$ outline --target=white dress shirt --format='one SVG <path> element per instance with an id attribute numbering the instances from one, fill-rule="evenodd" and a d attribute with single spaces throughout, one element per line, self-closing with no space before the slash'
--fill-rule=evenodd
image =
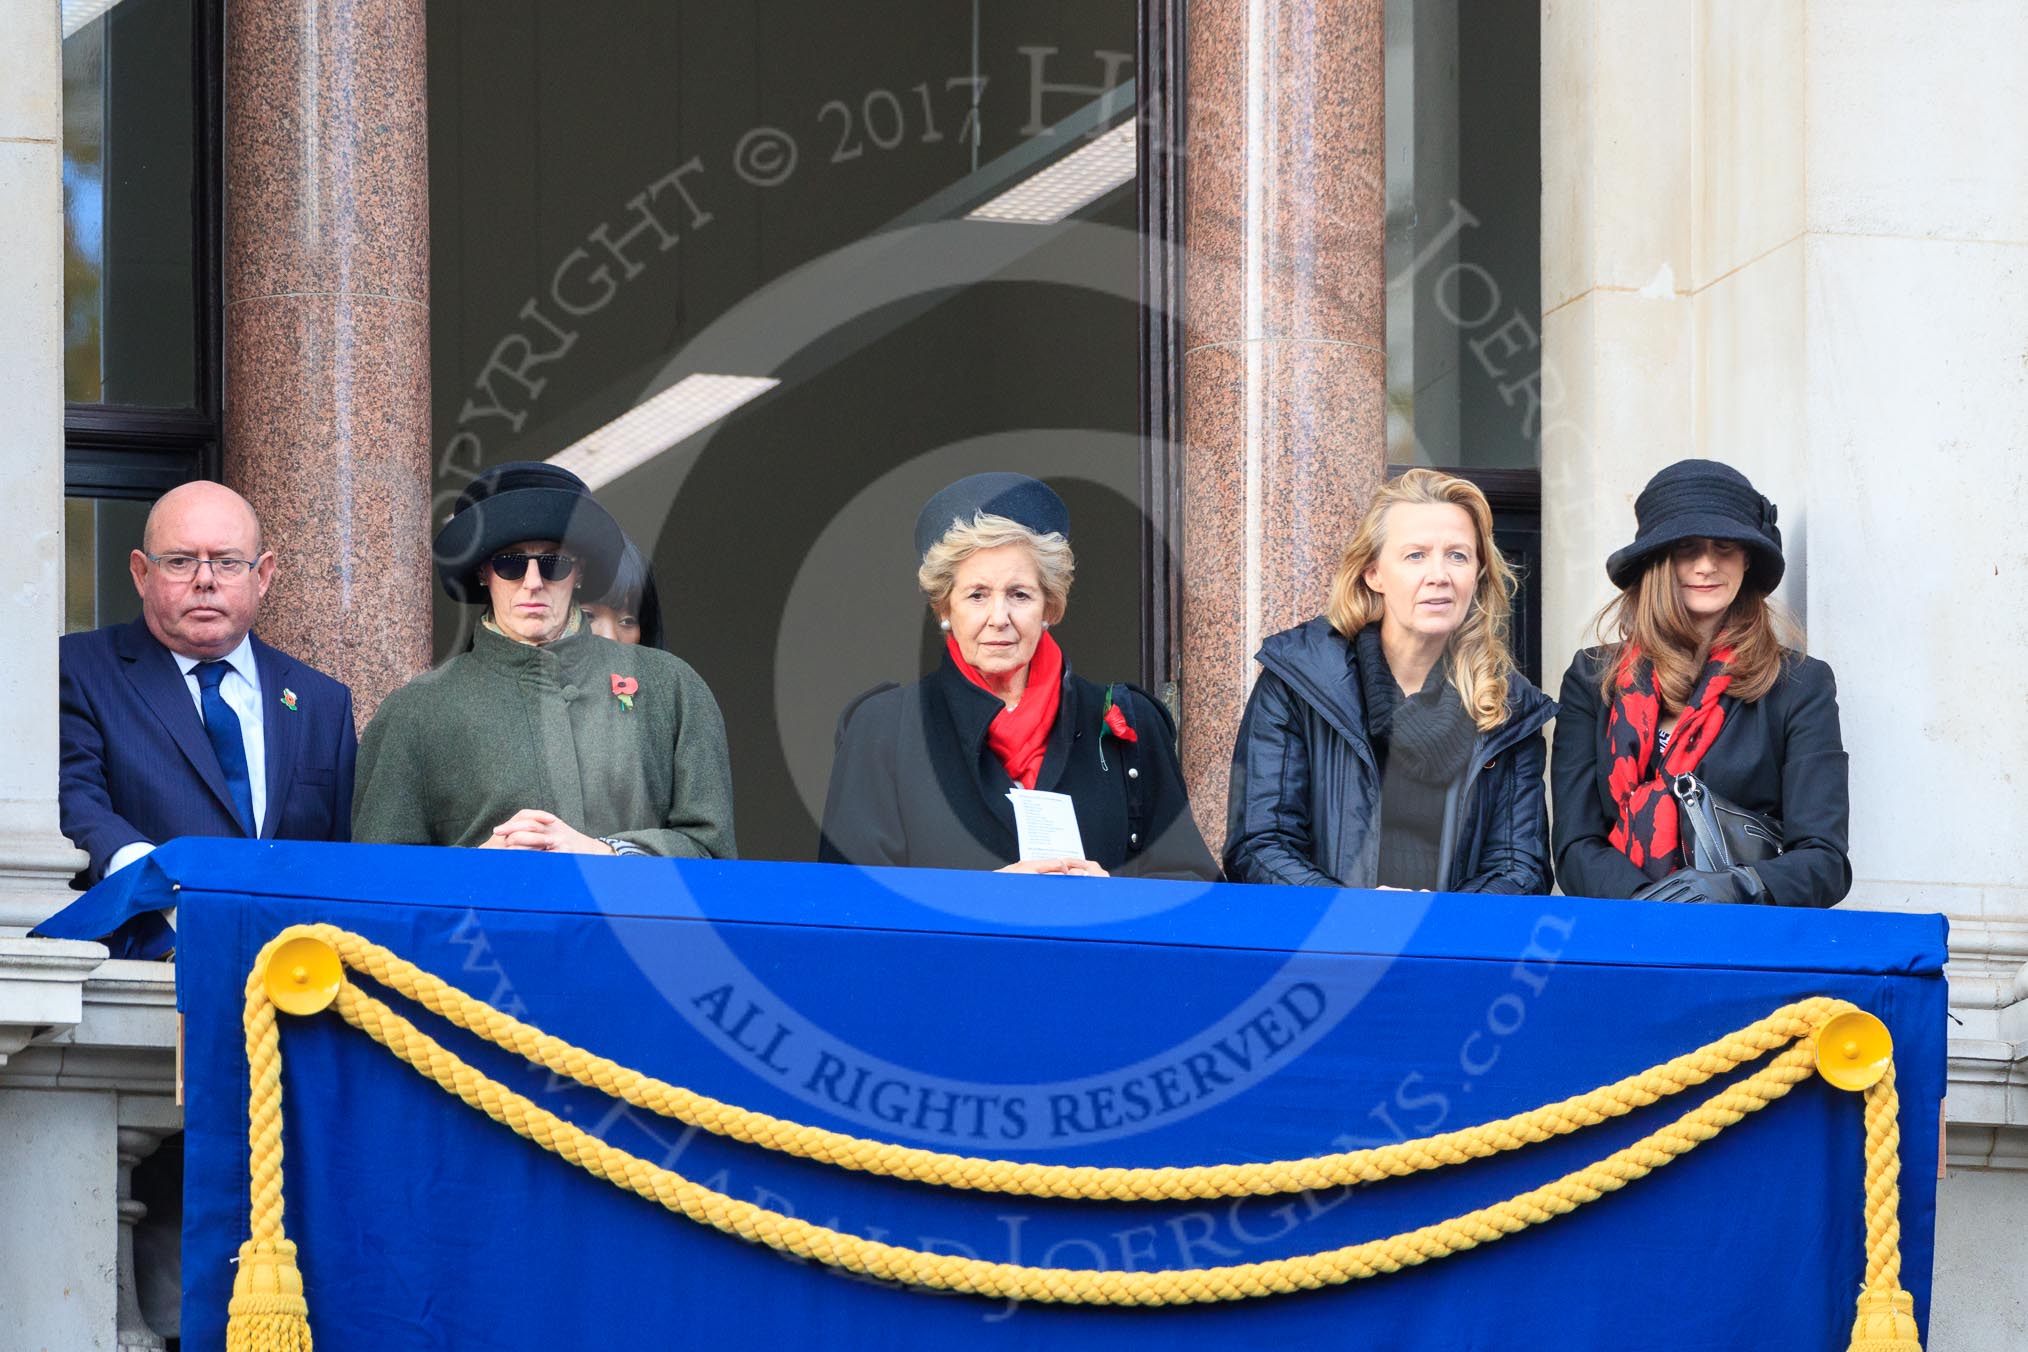
<path id="1" fill-rule="evenodd" d="M 249 636 L 221 660 L 231 668 L 219 683 L 220 696 L 238 717 L 248 773 L 255 832 L 257 837 L 264 821 L 266 802 L 264 716 L 259 675 Z M 202 659 L 172 653 L 202 725 L 202 688 L 194 672 Z M 136 841 L 117 850 L 108 862 L 109 875 L 151 852 L 155 844 Z"/>

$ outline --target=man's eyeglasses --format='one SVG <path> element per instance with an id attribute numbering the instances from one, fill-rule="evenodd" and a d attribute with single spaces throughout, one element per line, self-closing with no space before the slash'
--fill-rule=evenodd
<path id="1" fill-rule="evenodd" d="M 172 579 L 180 581 L 193 579 L 202 566 L 210 566 L 216 579 L 229 582 L 244 579 L 255 565 L 255 561 L 236 557 L 201 558 L 182 554 L 157 555 L 145 554 L 146 558 Z"/>
<path id="2" fill-rule="evenodd" d="M 555 582 L 569 577 L 577 570 L 578 560 L 572 556 L 561 554 L 502 553 L 490 557 L 489 566 L 495 575 L 506 581 L 519 582 L 524 578 L 528 564 L 533 561 L 537 566 L 543 581 Z"/>

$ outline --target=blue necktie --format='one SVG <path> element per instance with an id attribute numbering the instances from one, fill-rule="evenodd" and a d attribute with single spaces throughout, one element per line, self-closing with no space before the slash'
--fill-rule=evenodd
<path id="1" fill-rule="evenodd" d="M 201 689 L 201 705 L 206 731 L 226 780 L 241 821 L 249 836 L 256 836 L 249 772 L 239 719 L 220 693 L 220 683 L 231 667 L 223 661 L 201 662 L 195 669 Z"/>

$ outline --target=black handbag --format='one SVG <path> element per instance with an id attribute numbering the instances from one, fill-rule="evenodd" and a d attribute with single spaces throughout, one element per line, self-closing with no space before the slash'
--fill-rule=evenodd
<path id="1" fill-rule="evenodd" d="M 1672 777 L 1671 790 L 1679 805 L 1679 820 L 1685 858 L 1694 870 L 1720 873 L 1734 866 L 1748 866 L 1780 856 L 1785 846 L 1779 822 L 1741 807 L 1710 790 L 1697 776 L 1685 773 Z"/>

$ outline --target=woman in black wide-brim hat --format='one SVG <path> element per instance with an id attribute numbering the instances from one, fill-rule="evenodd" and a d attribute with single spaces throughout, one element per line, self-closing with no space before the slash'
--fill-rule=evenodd
<path id="1" fill-rule="evenodd" d="M 1782 578 L 1784 563 L 1775 507 L 1739 472 L 1719 462 L 1685 459 L 1657 473 L 1636 500 L 1637 538 L 1608 559 L 1607 574 L 1621 592 L 1599 617 L 1602 646 L 1578 653 L 1563 682 L 1551 770 L 1557 876 L 1567 895 L 1828 907 L 1849 890 L 1847 757 L 1842 745 L 1834 677 L 1828 665 L 1783 644 L 1769 595 Z M 1778 857 L 1721 869 L 1699 869 L 1686 857 L 1684 821 L 1671 787 L 1684 774 L 1700 779 L 1707 791 L 1775 824 L 1785 844 Z"/>
<path id="2" fill-rule="evenodd" d="M 453 600 L 486 607 L 471 647 L 384 700 L 360 742 L 352 839 L 368 842 L 455 845 L 596 854 L 733 857 L 734 843 L 730 771 L 723 720 L 711 691 L 686 663 L 654 647 L 623 645 L 592 633 L 579 600 L 608 594 L 623 563 L 626 537 L 576 476 L 548 463 L 515 462 L 489 469 L 468 485 L 433 546 L 439 580 Z"/>
<path id="3" fill-rule="evenodd" d="M 1074 569 L 1067 510 L 1055 491 L 1027 476 L 997 472 L 964 478 L 933 497 L 916 520 L 919 585 L 947 637 L 939 669 L 909 686 L 884 685 L 857 698 L 842 714 L 819 847 L 825 862 L 1066 874 L 1216 879 L 1217 869 L 1193 821 L 1176 756 L 1174 725 L 1163 705 L 1129 684 L 1098 685 L 1074 674 L 1048 628 L 1063 617 Z M 1010 790 L 1018 788 L 1065 796 L 1073 810 L 1084 858 L 1022 859 Z"/>

